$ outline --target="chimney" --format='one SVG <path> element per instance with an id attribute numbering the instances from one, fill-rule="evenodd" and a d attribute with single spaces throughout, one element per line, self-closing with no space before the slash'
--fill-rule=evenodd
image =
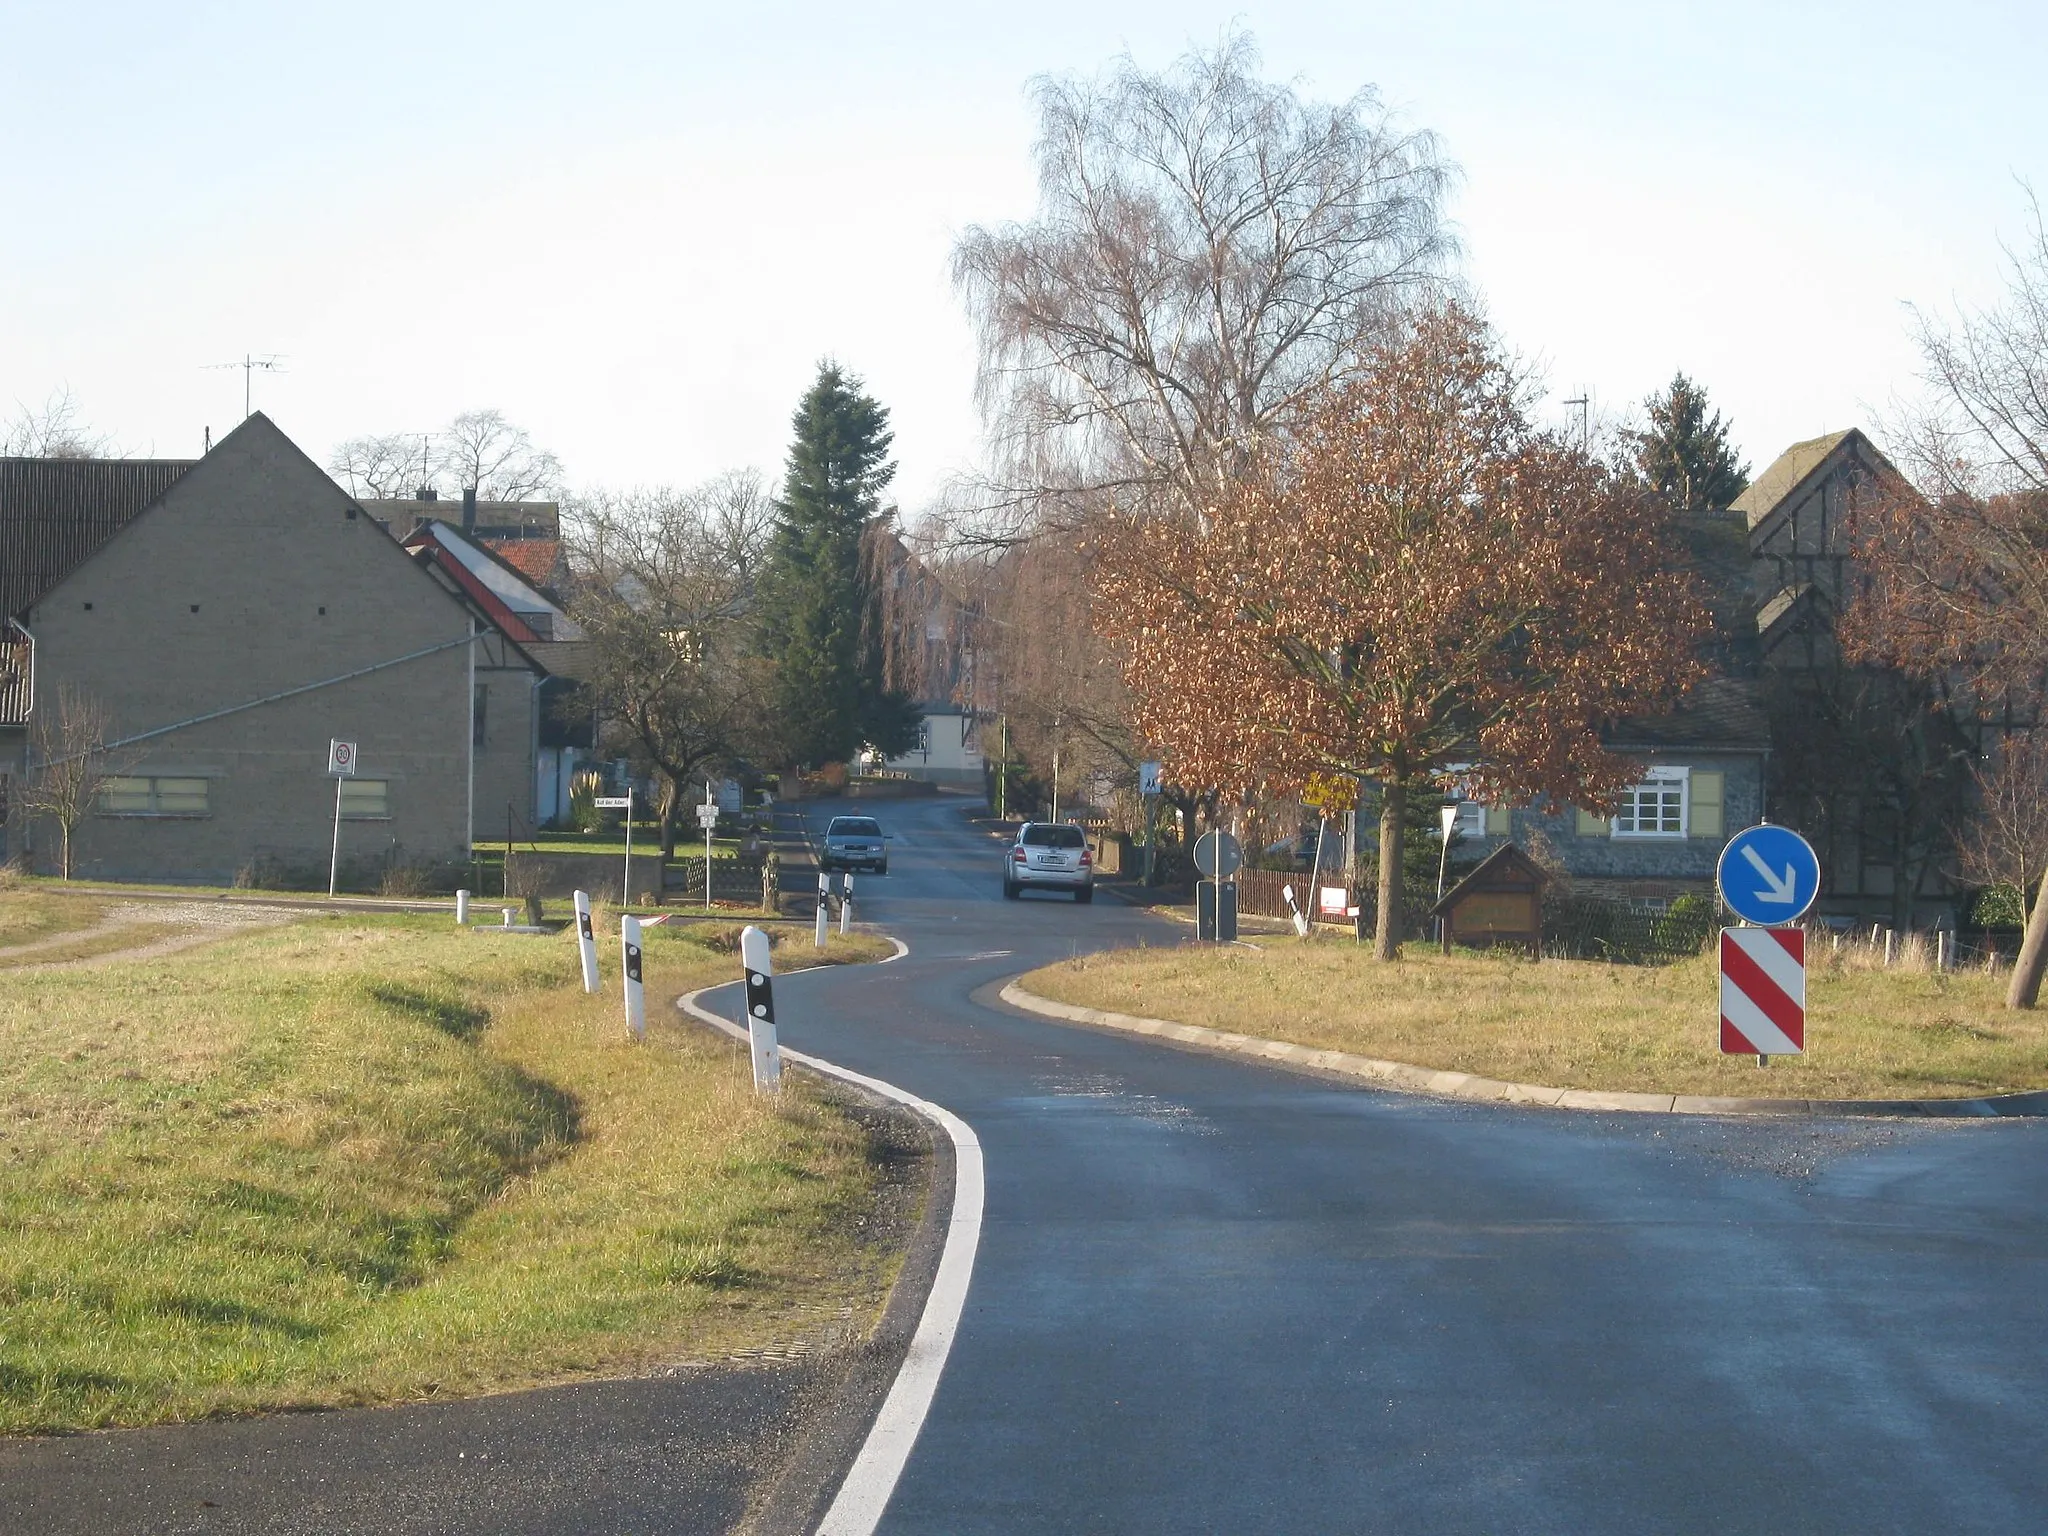
<path id="1" fill-rule="evenodd" d="M 417 499 L 423 502 L 433 502 L 437 500 L 437 493 L 435 487 L 429 484 L 420 487 Z"/>
<path id="2" fill-rule="evenodd" d="M 477 505 L 477 489 L 472 485 L 463 490 L 461 530 L 465 535 L 473 535 L 475 530 Z"/>

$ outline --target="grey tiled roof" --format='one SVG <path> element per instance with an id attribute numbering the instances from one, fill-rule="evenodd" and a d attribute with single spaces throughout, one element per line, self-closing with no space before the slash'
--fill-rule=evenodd
<path id="1" fill-rule="evenodd" d="M 1744 752 L 1768 750 L 1770 743 L 1769 724 L 1758 702 L 1753 685 L 1743 679 L 1717 676 L 1699 684 L 1671 711 L 1662 717 L 1619 720 L 1605 734 L 1609 746 L 1617 750 L 1711 749 Z"/>
<path id="2" fill-rule="evenodd" d="M 179 460 L 0 458 L 0 619 L 19 615 L 92 555 L 189 470 L 195 461 Z"/>

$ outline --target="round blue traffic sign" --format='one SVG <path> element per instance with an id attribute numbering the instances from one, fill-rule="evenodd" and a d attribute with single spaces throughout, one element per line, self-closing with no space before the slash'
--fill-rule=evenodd
<path id="1" fill-rule="evenodd" d="M 1790 828 L 1766 824 L 1746 829 L 1729 840 L 1718 861 L 1717 878 L 1723 902 L 1740 920 L 1765 927 L 1795 922 L 1810 909 L 1818 895 L 1820 876 L 1818 857 L 1809 842 Z"/>

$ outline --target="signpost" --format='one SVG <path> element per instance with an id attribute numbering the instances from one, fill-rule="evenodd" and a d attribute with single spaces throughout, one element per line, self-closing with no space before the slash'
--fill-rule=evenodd
<path id="1" fill-rule="evenodd" d="M 1142 882 L 1149 888 L 1154 878 L 1157 834 L 1156 817 L 1157 802 L 1162 786 L 1162 763 L 1156 760 L 1141 763 L 1139 767 L 1138 784 L 1144 816 L 1145 836 L 1145 857 Z"/>
<path id="2" fill-rule="evenodd" d="M 721 808 L 718 803 L 707 798 L 706 802 L 697 808 L 698 819 L 705 838 L 705 902 L 707 915 L 713 911 L 712 861 L 713 851 L 713 831 L 719 818 Z"/>
<path id="3" fill-rule="evenodd" d="M 330 867 L 329 898 L 337 894 L 339 837 L 339 825 L 341 818 L 343 786 L 346 779 L 355 775 L 357 760 L 357 744 L 331 738 L 327 772 L 335 779 L 336 785 Z"/>
<path id="4" fill-rule="evenodd" d="M 1719 943 L 1721 1051 L 1727 1054 L 1756 1054 L 1759 1066 L 1767 1066 L 1770 1055 L 1803 1053 L 1805 1009 L 1805 932 L 1794 925 L 1809 911 L 1819 893 L 1820 871 L 1816 852 L 1802 836 L 1788 828 L 1766 824 L 1740 831 L 1724 848 L 1716 871 L 1724 905 L 1747 926 L 1722 930 Z"/>
<path id="5" fill-rule="evenodd" d="M 630 870 L 633 800 L 633 791 L 629 784 L 626 795 L 619 797 L 596 797 L 593 802 L 595 807 L 601 809 L 619 809 L 624 811 L 625 845 L 625 859 L 622 879 L 621 902 L 622 906 L 630 903 Z"/>
<path id="6" fill-rule="evenodd" d="M 1198 938 L 1233 943 L 1237 935 L 1236 883 L 1231 878 L 1243 865 L 1242 849 L 1236 838 L 1225 831 L 1212 831 L 1202 835 L 1195 844 L 1194 860 L 1199 871 L 1209 878 L 1198 887 Z"/>

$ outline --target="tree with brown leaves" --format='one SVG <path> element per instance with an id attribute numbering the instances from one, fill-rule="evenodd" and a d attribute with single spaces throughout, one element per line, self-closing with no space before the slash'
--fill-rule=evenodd
<path id="1" fill-rule="evenodd" d="M 2038 719 L 2048 686 L 2048 232 L 2036 208 L 2032 245 L 2013 254 L 2005 303 L 1950 323 L 1919 315 L 1916 330 L 1931 396 L 1892 433 L 1898 458 L 1919 488 L 1891 487 L 1857 502 L 1847 530 L 1858 582 L 1838 627 L 1847 657 L 1937 679 L 1955 696 L 1984 712 Z M 2009 1008 L 2034 1008 L 2048 964 L 2048 902 L 2035 902 L 2006 998 Z"/>
<path id="2" fill-rule="evenodd" d="M 1376 953 L 1391 960 L 1400 944 L 1402 815 L 1410 787 L 1458 773 L 1488 798 L 1606 805 L 1638 772 L 1602 744 L 1604 723 L 1661 707 L 1705 673 L 1695 654 L 1709 620 L 1690 577 L 1674 567 L 1666 514 L 1627 478 L 1531 425 L 1524 382 L 1479 319 L 1452 305 L 1420 316 L 1404 335 L 1373 348 L 1362 379 L 1289 445 L 1234 482 L 1192 527 L 1136 516 L 1119 519 L 1101 547 L 1102 620 L 1125 648 L 1139 734 L 1164 749 L 1171 773 L 1241 794 L 1301 790 L 1318 772 L 1374 779 L 1382 786 Z"/>

